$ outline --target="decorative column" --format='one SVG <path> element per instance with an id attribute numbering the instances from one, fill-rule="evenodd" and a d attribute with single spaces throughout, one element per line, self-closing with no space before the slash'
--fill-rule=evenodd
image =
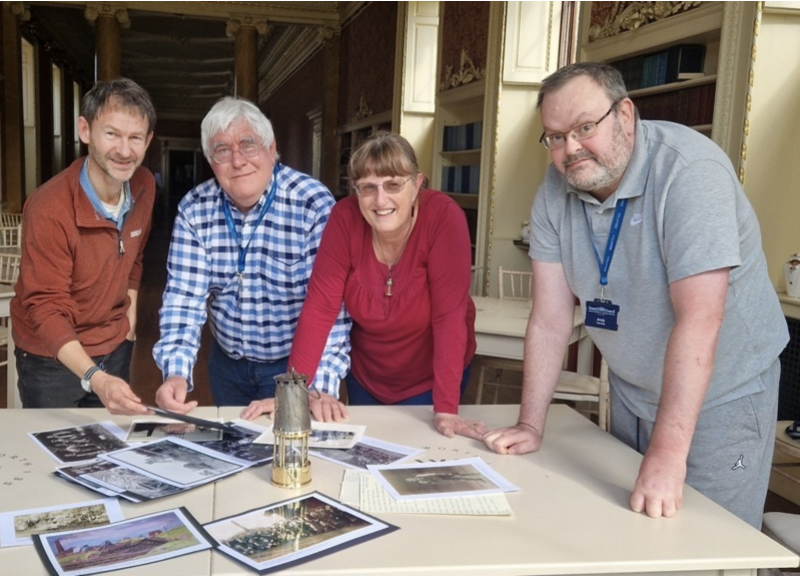
<path id="1" fill-rule="evenodd" d="M 30 19 L 30 13 L 22 2 L 4 2 L 0 8 L 2 43 L 2 56 L 0 62 L 3 77 L 1 106 L 2 122 L 0 129 L 0 166 L 2 205 L 3 211 L 17 213 L 21 212 L 25 196 L 24 139 L 22 88 L 22 74 L 19 20 L 26 21 Z"/>
<path id="2" fill-rule="evenodd" d="M 89 3 L 86 8 L 84 14 L 85 18 L 95 24 L 95 49 L 96 63 L 95 80 L 108 80 L 120 77 L 122 73 L 121 68 L 121 29 L 130 27 L 130 20 L 127 10 L 110 4 L 103 4 Z"/>
<path id="3" fill-rule="evenodd" d="M 324 56 L 324 68 L 322 110 L 321 180 L 334 194 L 339 188 L 339 162 L 337 136 L 336 132 L 338 124 L 339 67 L 340 51 L 340 31 L 329 27 L 320 29 L 320 38 L 323 44 Z"/>
<path id="4" fill-rule="evenodd" d="M 53 170 L 54 116 L 53 74 L 52 70 L 53 62 L 51 55 L 54 47 L 47 42 L 39 41 L 39 50 L 35 50 L 35 80 L 37 87 L 38 96 L 36 104 L 36 124 L 35 131 L 37 135 L 36 161 L 38 169 L 38 185 L 42 184 L 51 178 L 54 174 Z"/>
<path id="5" fill-rule="evenodd" d="M 234 68 L 235 74 L 234 95 L 258 104 L 258 34 L 265 35 L 268 29 L 266 20 L 254 20 L 250 17 L 229 19 L 226 28 L 226 35 L 235 37 L 235 61 Z"/>

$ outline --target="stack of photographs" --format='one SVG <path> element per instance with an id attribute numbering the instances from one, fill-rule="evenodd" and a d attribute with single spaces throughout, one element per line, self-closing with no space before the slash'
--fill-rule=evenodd
<path id="1" fill-rule="evenodd" d="M 29 434 L 38 444 L 62 465 L 55 470 L 55 475 L 83 486 L 105 496 L 117 496 L 133 502 L 142 502 L 176 494 L 220 479 L 250 467 L 264 464 L 272 460 L 274 451 L 272 446 L 253 444 L 254 439 L 263 433 L 263 428 L 250 426 L 242 422 L 224 425 L 222 429 L 205 429 L 192 424 L 157 421 L 134 421 L 127 433 L 110 422 Z"/>

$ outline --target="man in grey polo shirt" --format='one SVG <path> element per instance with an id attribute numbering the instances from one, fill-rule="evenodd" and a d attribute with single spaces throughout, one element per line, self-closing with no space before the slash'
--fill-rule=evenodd
<path id="1" fill-rule="evenodd" d="M 489 432 L 484 441 L 498 453 L 520 454 L 537 450 L 572 325 L 574 295 L 580 299 L 588 331 L 611 368 L 611 433 L 645 455 L 630 499 L 631 509 L 654 517 L 673 516 L 681 504 L 684 481 L 753 525 L 759 528 L 768 484 L 776 422 L 780 354 L 788 340 L 787 326 L 767 271 L 758 222 L 727 156 L 709 138 L 676 123 L 640 121 L 619 72 L 605 64 L 583 63 L 562 68 L 544 81 L 538 100 L 544 131 L 541 141 L 550 150 L 552 162 L 534 200 L 530 242 L 534 284 L 533 306 L 526 337 L 524 387 L 519 420 L 515 426 Z"/>

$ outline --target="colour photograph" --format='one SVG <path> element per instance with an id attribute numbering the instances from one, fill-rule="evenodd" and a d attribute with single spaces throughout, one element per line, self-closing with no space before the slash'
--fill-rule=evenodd
<path id="1" fill-rule="evenodd" d="M 75 576 L 98 573 L 151 563 L 211 548 L 212 544 L 187 510 L 180 508 L 112 524 L 104 527 L 77 531 L 69 531 L 35 536 L 34 541 L 40 556 L 53 574 Z"/>
<path id="2" fill-rule="evenodd" d="M 286 568 L 358 543 L 396 529 L 395 527 L 344 505 L 315 491 L 310 494 L 255 510 L 204 525 L 205 530 L 220 546 L 216 549 L 262 574 Z"/>

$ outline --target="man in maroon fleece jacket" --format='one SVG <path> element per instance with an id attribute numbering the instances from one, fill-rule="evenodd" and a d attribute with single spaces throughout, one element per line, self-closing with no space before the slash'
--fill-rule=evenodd
<path id="1" fill-rule="evenodd" d="M 140 167 L 155 126 L 155 110 L 148 93 L 130 79 L 99 81 L 83 98 L 77 133 L 90 152 L 37 189 L 26 202 L 23 213 L 21 270 L 11 305 L 12 335 L 14 339 L 20 397 L 24 408 L 77 407 L 105 407 L 115 414 L 144 414 L 148 411 L 128 384 L 131 354 L 135 335 L 136 299 L 142 273 L 142 253 L 150 231 L 155 190 L 154 179 L 148 169 Z"/>

